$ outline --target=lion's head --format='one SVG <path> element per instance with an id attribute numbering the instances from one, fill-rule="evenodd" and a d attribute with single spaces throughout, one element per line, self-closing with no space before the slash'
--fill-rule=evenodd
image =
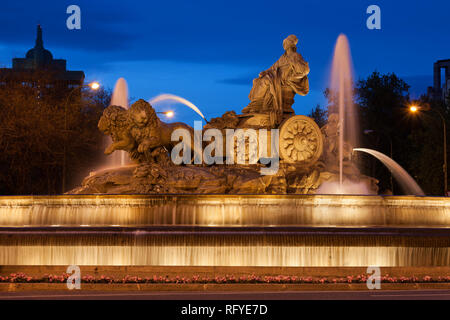
<path id="1" fill-rule="evenodd" d="M 142 99 L 140 99 L 133 104 L 130 109 L 130 120 L 136 127 L 141 128 L 148 126 L 153 126 L 157 124 L 157 116 L 155 111 L 149 103 Z"/>
<path id="2" fill-rule="evenodd" d="M 103 114 L 98 123 L 98 127 L 101 131 L 107 135 L 114 135 L 118 131 L 122 130 L 128 126 L 128 121 L 127 110 L 119 106 L 111 105 L 104 110 Z"/>

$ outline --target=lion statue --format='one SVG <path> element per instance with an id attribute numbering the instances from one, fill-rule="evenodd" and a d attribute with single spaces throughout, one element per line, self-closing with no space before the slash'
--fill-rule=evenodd
<path id="1" fill-rule="evenodd" d="M 172 141 L 171 138 L 174 131 L 178 129 L 184 129 L 190 134 L 191 140 L 188 144 L 192 151 L 194 131 L 191 127 L 181 122 L 173 123 L 165 123 L 160 120 L 152 106 L 146 100 L 141 99 L 132 104 L 129 110 L 116 106 L 110 106 L 105 109 L 98 125 L 99 129 L 107 135 L 112 137 L 113 143 L 105 149 L 105 154 L 110 154 L 116 150 L 125 150 L 130 154 L 131 158 L 141 162 L 153 162 L 157 160 L 167 159 L 167 157 L 162 157 L 163 149 L 167 155 L 179 141 Z"/>
<path id="2" fill-rule="evenodd" d="M 111 105 L 104 110 L 103 114 L 98 123 L 98 128 L 106 135 L 110 135 L 112 139 L 112 144 L 107 147 L 104 153 L 107 155 L 113 154 L 112 153 L 117 150 L 124 150 L 130 152 L 135 148 L 135 142 L 132 138 L 130 134 L 130 129 L 128 113 L 126 109 L 119 106 Z"/>

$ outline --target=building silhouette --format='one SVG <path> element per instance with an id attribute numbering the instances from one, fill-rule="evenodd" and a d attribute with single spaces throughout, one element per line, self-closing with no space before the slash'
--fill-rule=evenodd
<path id="1" fill-rule="evenodd" d="M 52 54 L 49 50 L 45 49 L 43 44 L 42 29 L 38 24 L 35 46 L 27 52 L 25 58 L 12 58 L 12 68 L 0 68 L 0 85 L 5 85 L 9 83 L 21 83 L 25 85 L 33 86 L 37 83 L 45 82 L 46 89 L 70 89 L 82 86 L 85 78 L 84 71 L 69 71 L 66 67 L 66 60 L 62 59 L 54 59 Z M 67 90 L 62 90 L 61 94 Z"/>
<path id="2" fill-rule="evenodd" d="M 434 63 L 434 67 L 433 69 L 434 73 L 433 78 L 433 87 L 428 87 L 428 95 L 434 99 L 441 100 L 445 101 L 446 98 L 450 96 L 450 58 L 445 60 L 439 60 Z M 442 82 L 442 69 L 444 69 L 444 76 Z"/>

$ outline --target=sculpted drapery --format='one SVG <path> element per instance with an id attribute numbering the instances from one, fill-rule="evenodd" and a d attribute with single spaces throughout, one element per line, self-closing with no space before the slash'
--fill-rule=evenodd
<path id="1" fill-rule="evenodd" d="M 283 119 L 283 113 L 293 114 L 292 106 L 295 94 L 306 95 L 309 91 L 309 84 L 307 76 L 310 70 L 308 64 L 297 51 L 297 46 L 298 38 L 294 35 L 290 35 L 283 41 L 284 53 L 277 62 L 268 69 L 260 73 L 258 78 L 253 80 L 253 86 L 249 96 L 251 102 L 243 111 L 243 113 L 269 113 L 271 125 L 276 127 Z"/>

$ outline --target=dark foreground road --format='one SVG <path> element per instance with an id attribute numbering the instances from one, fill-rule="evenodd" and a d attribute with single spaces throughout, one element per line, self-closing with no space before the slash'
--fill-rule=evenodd
<path id="1" fill-rule="evenodd" d="M 100 292 L 84 291 L 26 292 L 0 292 L 0 300 L 91 300 L 195 300 L 336 300 L 428 300 L 450 300 L 450 290 L 417 290 L 401 291 L 328 291 L 280 292 L 259 292 L 255 293 L 247 292 L 175 292 Z"/>

